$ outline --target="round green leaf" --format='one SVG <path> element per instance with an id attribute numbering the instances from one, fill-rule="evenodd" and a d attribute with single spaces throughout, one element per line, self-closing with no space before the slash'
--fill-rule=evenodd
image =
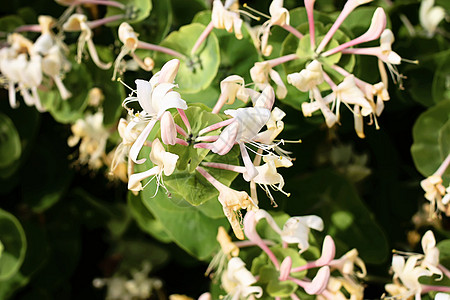
<path id="1" fill-rule="evenodd" d="M 6 115 L 0 112 L 0 168 L 4 168 L 10 165 L 21 157 L 22 149 L 19 135 L 17 130 L 10 118 Z"/>
<path id="2" fill-rule="evenodd" d="M 66 78 L 64 79 L 64 83 L 68 90 L 72 93 L 72 97 L 66 100 L 62 99 L 56 87 L 49 91 L 43 91 L 39 90 L 39 95 L 43 106 L 47 109 L 57 122 L 64 123 L 64 124 L 73 122 L 83 117 L 83 112 L 88 103 L 88 93 L 92 86 L 92 79 L 84 64 L 78 64 L 72 61 L 72 70 L 66 74 Z"/>
<path id="3" fill-rule="evenodd" d="M 4 248 L 0 257 L 0 281 L 5 280 L 13 276 L 19 269 L 23 262 L 26 251 L 26 239 L 24 231 L 19 221 L 10 213 L 4 210 L 0 209 L 0 238 Z"/>
<path id="4" fill-rule="evenodd" d="M 109 17 L 122 14 L 126 14 L 126 18 L 115 22 L 108 23 L 108 26 L 117 26 L 121 24 L 121 23 L 125 21 L 131 24 L 139 22 L 143 20 L 148 17 L 152 9 L 152 0 L 115 0 L 118 2 L 125 4 L 126 6 L 125 10 L 116 7 L 110 6 L 107 7 L 107 11 L 105 17 Z"/>
<path id="5" fill-rule="evenodd" d="M 160 45 L 177 51 L 186 56 L 181 62 L 175 82 L 178 84 L 180 93 L 195 93 L 207 88 L 216 76 L 220 62 L 220 57 L 219 44 L 216 36 L 212 32 L 200 47 L 195 55 L 191 55 L 191 50 L 199 37 L 206 27 L 200 24 L 196 23 L 181 27 L 178 31 L 172 32 Z M 157 51 L 154 58 L 156 66 L 155 71 L 162 67 L 162 65 L 174 57 Z"/>
<path id="6" fill-rule="evenodd" d="M 414 142 L 411 148 L 411 153 L 416 167 L 421 174 L 426 177 L 432 175 L 440 166 L 450 152 L 448 140 L 450 139 L 450 131 L 449 127 L 450 117 L 450 99 L 439 103 L 421 114 L 414 125 L 413 130 L 413 138 Z M 450 171 L 447 170 L 443 177 L 447 184 L 450 179 Z"/>

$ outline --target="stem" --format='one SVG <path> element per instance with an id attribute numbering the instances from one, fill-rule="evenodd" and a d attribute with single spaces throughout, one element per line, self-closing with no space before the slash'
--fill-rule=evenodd
<path id="1" fill-rule="evenodd" d="M 290 25 L 286 24 L 282 26 L 281 27 L 286 30 L 290 33 L 297 37 L 299 39 L 303 38 L 304 35 L 301 33 L 295 28 Z"/>
<path id="2" fill-rule="evenodd" d="M 34 25 L 23 25 L 18 27 L 13 31 L 16 32 L 41 32 L 41 26 L 37 24 L 32 24 Z"/>
<path id="3" fill-rule="evenodd" d="M 197 168 L 196 166 L 196 170 L 206 179 L 218 190 L 220 191 L 223 187 L 224 185 L 221 183 L 211 175 L 204 169 L 198 166 Z"/>
<path id="4" fill-rule="evenodd" d="M 189 121 L 186 115 L 184 110 L 179 108 L 177 108 L 177 110 L 183 122 L 186 127 L 188 132 L 191 132 L 191 126 Z"/>
<path id="5" fill-rule="evenodd" d="M 422 286 L 422 290 L 421 293 L 423 294 L 427 293 L 431 291 L 436 291 L 449 293 L 450 291 L 450 287 L 446 286 L 442 286 L 426 285 L 420 285 Z"/>
<path id="6" fill-rule="evenodd" d="M 122 3 L 114 1 L 106 0 L 78 0 L 72 5 L 85 4 L 93 4 L 109 6 L 120 8 L 120 9 L 125 10 L 126 7 L 127 6 Z"/>
<path id="7" fill-rule="evenodd" d="M 87 22 L 88 26 L 92 29 L 96 28 L 105 24 L 119 20 L 125 18 L 125 15 L 123 14 L 118 14 L 120 15 L 115 15 L 101 19 L 96 20 Z"/>
<path id="8" fill-rule="evenodd" d="M 324 79 L 332 89 L 334 92 L 337 88 L 337 86 L 328 75 L 326 72 L 323 72 Z"/>
<path id="9" fill-rule="evenodd" d="M 270 66 L 272 68 L 276 66 L 289 61 L 294 60 L 300 58 L 295 54 L 289 54 L 278 58 L 266 61 Z"/>
<path id="10" fill-rule="evenodd" d="M 199 135 L 203 135 L 205 133 L 221 128 L 230 124 L 235 120 L 234 118 L 230 118 L 230 119 L 225 120 L 209 126 L 203 129 L 199 132 Z"/>
<path id="11" fill-rule="evenodd" d="M 195 141 L 198 142 L 206 142 L 204 141 L 209 142 L 214 142 L 218 140 L 219 136 L 218 135 L 215 135 L 211 136 L 201 136 L 196 138 Z"/>
<path id="12" fill-rule="evenodd" d="M 174 124 L 176 125 L 176 131 L 184 137 L 188 137 L 188 134 L 183 130 L 185 129 L 181 128 L 178 124 Z"/>
<path id="13" fill-rule="evenodd" d="M 185 140 L 178 138 L 174 139 L 177 141 L 174 143 L 179 144 L 185 146 L 189 146 L 189 145 Z"/>
<path id="14" fill-rule="evenodd" d="M 294 293 L 293 292 L 290 296 L 291 299 L 294 300 L 300 300 L 300 298 Z"/>
<path id="15" fill-rule="evenodd" d="M 438 169 L 434 174 L 440 177 L 442 177 L 443 173 L 445 172 L 448 167 L 450 163 L 450 154 L 449 154 L 441 165 Z"/>
<path id="16" fill-rule="evenodd" d="M 162 46 L 156 45 L 149 43 L 141 41 L 138 41 L 138 43 L 137 48 L 142 49 L 151 50 L 160 52 L 179 58 L 185 60 L 186 58 L 184 55 L 176 51 Z"/>
<path id="17" fill-rule="evenodd" d="M 314 50 L 315 48 L 315 32 L 314 15 L 313 8 L 315 0 L 308 0 L 310 1 L 305 1 L 305 7 L 307 12 L 307 16 L 309 25 L 310 39 L 310 44 L 311 50 Z"/>
<path id="18" fill-rule="evenodd" d="M 202 165 L 208 167 L 220 169 L 227 170 L 239 173 L 244 173 L 246 172 L 246 168 L 242 166 L 236 166 L 222 163 L 204 162 L 203 161 Z"/>
<path id="19" fill-rule="evenodd" d="M 225 103 L 228 98 L 226 94 L 222 93 L 221 93 L 218 100 L 217 101 L 212 111 L 212 113 L 216 114 L 220 112 L 221 109 Z"/>
<path id="20" fill-rule="evenodd" d="M 439 264 L 438 267 L 441 271 L 443 271 L 444 274 L 449 278 L 450 278 L 450 270 L 449 270 L 441 264 Z"/>
<path id="21" fill-rule="evenodd" d="M 213 30 L 214 26 L 212 21 L 210 21 L 210 22 L 205 29 L 201 34 L 194 45 L 191 51 L 191 55 L 195 54 L 195 53 L 202 43 L 204 42 L 211 32 Z"/>
<path id="22" fill-rule="evenodd" d="M 239 241 L 233 242 L 237 247 L 241 248 L 246 247 L 257 246 L 259 245 L 254 242 L 248 240 L 246 241 Z M 272 241 L 268 240 L 262 240 L 266 245 L 271 246 L 276 244 Z"/>
<path id="23" fill-rule="evenodd" d="M 364 55 L 368 55 L 379 56 L 381 49 L 378 47 L 371 47 L 367 48 L 354 48 L 344 49 L 341 51 L 343 55 L 344 54 L 351 54 Z"/>

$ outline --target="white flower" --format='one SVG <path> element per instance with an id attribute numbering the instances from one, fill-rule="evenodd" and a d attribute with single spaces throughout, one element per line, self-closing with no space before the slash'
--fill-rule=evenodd
<path id="1" fill-rule="evenodd" d="M 311 90 L 315 87 L 320 84 L 324 81 L 322 66 L 320 62 L 314 59 L 306 68 L 297 73 L 292 73 L 287 76 L 287 81 L 301 91 L 306 92 Z"/>
<path id="2" fill-rule="evenodd" d="M 444 273 L 438 268 L 439 264 L 439 250 L 436 246 L 436 241 L 433 232 L 429 229 L 423 236 L 421 242 L 424 254 L 424 258 L 421 264 L 421 266 L 426 268 L 434 274 L 439 275 L 441 279 Z"/>
<path id="3" fill-rule="evenodd" d="M 269 77 L 274 81 L 277 86 L 276 94 L 278 98 L 283 99 L 287 96 L 287 89 L 278 72 L 273 69 L 268 61 L 263 62 L 256 62 L 254 66 L 250 69 L 250 73 L 251 77 L 255 84 L 258 89 L 263 90 L 270 85 Z"/>
<path id="4" fill-rule="evenodd" d="M 228 30 L 226 31 L 231 32 L 234 30 L 235 35 L 237 39 L 242 39 L 243 35 L 242 34 L 241 29 L 243 22 L 240 18 L 239 14 L 237 11 L 238 4 L 234 1 L 226 1 L 231 3 L 231 5 L 224 6 L 220 0 L 214 0 L 213 4 L 212 13 L 212 22 L 215 28 Z"/>
<path id="5" fill-rule="evenodd" d="M 324 225 L 323 221 L 320 217 L 313 215 L 309 215 L 311 216 L 292 217 L 285 222 L 281 235 L 283 241 L 287 243 L 297 243 L 301 253 L 307 250 L 309 246 L 308 238 L 309 232 L 311 228 L 320 231 L 324 230 Z"/>
<path id="6" fill-rule="evenodd" d="M 162 178 L 163 172 L 165 176 L 170 176 L 174 172 L 176 165 L 179 156 L 175 154 L 165 151 L 163 146 L 159 139 L 155 139 L 152 143 L 152 149 L 149 156 L 151 161 L 155 166 L 149 170 L 139 173 L 132 174 L 129 179 L 128 185 L 128 189 L 134 191 L 138 191 L 143 190 L 143 185 L 142 187 L 141 181 L 149 177 L 156 178 L 157 184 L 157 189 L 155 193 L 156 194 L 159 186 L 165 187 Z"/>
<path id="7" fill-rule="evenodd" d="M 223 273 L 222 278 L 222 285 L 225 290 L 232 298 L 232 300 L 237 300 L 248 297 L 253 294 L 255 297 L 259 298 L 262 296 L 263 292 L 262 288 L 258 286 L 251 286 L 258 281 L 256 279 L 245 267 L 245 263 L 238 257 L 234 257 L 229 260 L 227 270 Z"/>
<path id="8" fill-rule="evenodd" d="M 80 64 L 82 56 L 84 47 L 86 43 L 92 60 L 99 68 L 104 69 L 110 69 L 111 63 L 106 64 L 100 61 L 94 44 L 92 40 L 92 31 L 88 24 L 87 17 L 82 14 L 72 14 L 69 18 L 63 25 L 63 31 L 74 32 L 81 31 L 78 41 L 77 52 L 77 60 Z"/>
<path id="9" fill-rule="evenodd" d="M 444 18 L 446 13 L 443 7 L 437 6 L 433 6 L 435 1 L 433 0 L 422 0 L 421 5 L 419 11 L 419 20 L 422 27 L 426 30 L 428 37 L 432 37 L 434 34 L 438 25 Z"/>

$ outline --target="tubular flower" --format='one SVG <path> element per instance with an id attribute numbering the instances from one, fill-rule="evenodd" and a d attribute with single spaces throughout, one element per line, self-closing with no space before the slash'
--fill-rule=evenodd
<path id="1" fill-rule="evenodd" d="M 272 46 L 267 44 L 270 32 L 271 27 L 275 25 L 281 26 L 288 25 L 290 21 L 290 17 L 289 13 L 287 9 L 283 7 L 283 0 L 273 0 L 269 7 L 270 19 L 262 25 L 260 32 L 261 32 L 260 44 L 261 46 L 261 51 L 264 56 L 269 56 L 272 51 Z"/>
<path id="2" fill-rule="evenodd" d="M 249 98 L 249 94 L 246 89 L 244 80 L 241 76 L 235 75 L 231 75 L 222 80 L 220 85 L 221 93 L 217 102 L 213 109 L 212 113 L 217 113 L 220 111 L 224 104 L 233 104 L 236 98 L 246 103 Z"/>
<path id="3" fill-rule="evenodd" d="M 143 190 L 143 185 L 142 187 L 141 181 L 149 177 L 156 178 L 157 188 L 155 194 L 156 195 L 159 186 L 163 187 L 167 190 L 164 185 L 162 178 L 163 172 L 165 176 L 170 176 L 174 172 L 176 165 L 179 156 L 175 154 L 165 151 L 163 146 L 159 139 L 155 139 L 152 143 L 152 149 L 149 156 L 151 161 L 156 166 L 144 172 L 132 174 L 129 178 L 128 189 L 132 191 L 138 191 Z"/>
<path id="4" fill-rule="evenodd" d="M 243 35 L 242 34 L 241 29 L 243 22 L 240 18 L 239 14 L 237 11 L 238 6 L 238 2 L 234 0 L 230 1 L 230 0 L 227 1 L 225 7 L 220 0 L 214 0 L 213 4 L 212 13 L 212 22 L 214 27 L 220 29 L 224 29 L 231 33 L 234 30 L 235 35 L 237 39 L 242 39 Z"/>
<path id="5" fill-rule="evenodd" d="M 278 72 L 273 69 L 268 61 L 265 62 L 256 62 L 254 66 L 250 70 L 250 74 L 253 81 L 258 89 L 263 90 L 270 85 L 269 78 L 274 81 L 277 86 L 276 94 L 278 98 L 283 99 L 287 96 L 287 89 Z"/>
<path id="6" fill-rule="evenodd" d="M 283 241 L 290 244 L 293 243 L 297 243 L 301 253 L 305 251 L 309 248 L 308 236 L 311 228 L 320 231 L 322 231 L 324 227 L 323 221 L 320 217 L 313 215 L 309 215 L 311 216 L 293 217 L 287 220 L 283 227 L 281 235 Z"/>
<path id="7" fill-rule="evenodd" d="M 72 14 L 69 18 L 63 25 L 63 31 L 74 32 L 81 31 L 78 41 L 77 54 L 77 60 L 79 64 L 82 58 L 83 50 L 86 43 L 91 57 L 93 61 L 99 68 L 104 69 L 110 69 L 111 63 L 106 64 L 100 61 L 94 44 L 92 40 L 92 31 L 88 24 L 87 17 L 81 14 Z"/>
<path id="8" fill-rule="evenodd" d="M 311 90 L 315 87 L 320 84 L 324 81 L 323 71 L 321 63 L 316 60 L 314 60 L 306 66 L 306 68 L 297 73 L 292 73 L 287 76 L 287 81 L 301 91 L 306 92 Z"/>
<path id="9" fill-rule="evenodd" d="M 439 6 L 434 6 L 435 0 L 422 0 L 421 5 L 419 11 L 419 20 L 421 25 L 426 31 L 428 37 L 432 37 L 436 31 L 438 24 L 443 20 L 445 16 L 445 9 Z"/>
<path id="10" fill-rule="evenodd" d="M 245 263 L 238 257 L 234 257 L 229 260 L 227 270 L 223 274 L 221 279 L 223 287 L 230 297 L 234 300 L 242 299 L 240 297 L 248 297 L 253 294 L 256 298 L 260 298 L 262 296 L 263 292 L 262 288 L 258 286 L 251 286 L 257 282 L 257 281 L 250 271 L 245 268 Z"/>
<path id="11" fill-rule="evenodd" d="M 441 176 L 437 175 L 433 175 L 421 181 L 420 185 L 425 192 L 425 197 L 430 203 L 433 211 L 436 208 L 443 212 L 447 215 L 450 215 L 450 206 L 447 199 L 449 197 L 443 198 L 446 194 L 446 190 L 442 183 L 443 181 Z M 446 199 L 447 201 L 442 201 Z"/>
<path id="12" fill-rule="evenodd" d="M 9 101 L 12 108 L 19 107 L 16 98 L 16 84 L 27 106 L 35 106 L 41 112 L 45 111 L 44 107 L 41 104 L 37 90 L 43 79 L 42 68 L 42 57 L 35 50 L 32 42 L 16 32 L 8 36 L 8 43 L 11 46 L 0 49 L 0 71 L 5 76 L 8 87 L 9 97 Z"/>
<path id="13" fill-rule="evenodd" d="M 119 39 L 123 44 L 122 48 L 115 61 L 114 64 L 113 80 L 115 79 L 118 71 L 119 71 L 121 62 L 125 55 L 130 54 L 133 58 L 133 59 L 140 67 L 146 71 L 151 71 L 154 66 L 154 61 L 150 57 L 146 57 L 143 61 L 134 53 L 138 46 L 139 42 L 138 35 L 128 23 L 124 22 L 119 26 L 118 33 Z"/>
<path id="14" fill-rule="evenodd" d="M 103 118 L 104 116 L 102 111 L 99 111 L 94 114 L 87 114 L 84 119 L 78 119 L 75 124 L 73 124 L 71 128 L 73 135 L 68 140 L 68 146 L 73 147 L 81 141 L 79 148 L 79 156 L 78 161 L 82 164 L 87 164 L 92 169 L 98 169 L 103 165 L 103 161 L 106 157 L 105 150 L 106 145 L 109 134 L 108 130 L 103 126 Z"/>
<path id="15" fill-rule="evenodd" d="M 125 99 L 123 104 L 128 110 L 133 117 L 134 122 L 147 124 L 130 149 L 130 157 L 135 163 L 142 164 L 146 159 L 137 160 L 138 155 L 157 120 L 161 120 L 161 133 L 164 143 L 173 144 L 176 139 L 173 135 L 177 133 L 173 129 L 175 126 L 173 118 L 166 115 L 171 113 L 167 111 L 169 108 L 187 109 L 187 105 L 178 92 L 172 90 L 176 86 L 173 82 L 178 70 L 179 64 L 179 59 L 173 59 L 165 64 L 162 68 L 160 72 L 156 73 L 149 81 L 139 79 L 135 81 L 137 88 L 134 92 L 137 96 L 131 96 Z M 142 109 L 139 113 L 134 113 L 132 109 L 129 109 L 127 105 L 133 102 L 138 102 Z"/>

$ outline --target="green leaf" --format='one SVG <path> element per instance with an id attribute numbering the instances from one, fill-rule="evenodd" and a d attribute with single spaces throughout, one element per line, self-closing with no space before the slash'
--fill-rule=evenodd
<path id="1" fill-rule="evenodd" d="M 146 42 L 157 44 L 159 44 L 168 33 L 170 29 L 172 22 L 173 16 L 172 9 L 170 1 L 153 1 L 152 13 L 144 20 L 136 24 L 133 24 L 133 28 L 139 33 L 139 39 Z"/>
<path id="2" fill-rule="evenodd" d="M 217 232 L 219 225 L 229 229 L 228 221 L 224 218 L 220 219 L 214 219 L 210 218 L 195 207 L 189 205 L 188 203 L 172 194 L 172 199 L 168 199 L 167 195 L 160 188 L 157 194 L 153 197 L 156 188 L 154 180 L 141 193 L 142 200 L 144 204 L 163 225 L 165 230 L 174 242 L 187 252 L 201 260 L 205 260 L 209 259 L 212 253 L 218 246 L 216 239 Z M 184 207 L 174 204 L 177 203 L 187 203 Z"/>
<path id="3" fill-rule="evenodd" d="M 10 278 L 17 273 L 23 262 L 25 256 L 27 245 L 24 231 L 19 221 L 10 213 L 0 208 L 0 232 L 1 242 L 4 247 L 0 259 L 0 282 Z"/>
<path id="4" fill-rule="evenodd" d="M 56 142 L 53 140 L 45 137 L 40 139 L 30 156 L 30 159 L 22 175 L 23 176 L 22 191 L 23 199 L 35 213 L 42 213 L 59 201 L 66 191 L 73 177 L 73 170 L 69 168 L 67 161 L 68 151 L 64 141 L 59 140 Z M 39 170 L 39 180 L 36 179 L 36 170 Z"/>
<path id="5" fill-rule="evenodd" d="M 433 102 L 437 103 L 443 100 L 450 100 L 450 51 L 447 51 L 442 60 L 439 65 L 438 63 L 437 69 L 434 75 L 432 86 L 432 90 Z"/>
<path id="6" fill-rule="evenodd" d="M 0 18 L 0 27 L 2 31 L 6 33 L 13 32 L 14 32 L 16 28 L 20 26 L 25 24 L 21 17 L 20 17 L 16 15 L 9 15 Z"/>
<path id="7" fill-rule="evenodd" d="M 125 21 L 131 24 L 139 22 L 143 20 L 148 17 L 152 9 L 152 0 L 115 0 L 118 2 L 125 4 L 126 6 L 125 10 L 116 7 L 108 6 L 107 11 L 105 17 L 109 17 L 122 14 L 126 14 L 126 18 L 120 20 L 115 22 L 111 22 L 106 25 L 109 26 L 117 26 L 121 24 L 121 23 Z"/>
<path id="8" fill-rule="evenodd" d="M 387 243 L 383 232 L 372 214 L 361 200 L 356 191 L 354 186 L 345 178 L 330 171 L 325 170 L 321 170 L 303 179 L 294 179 L 287 183 L 287 190 L 290 190 L 292 195 L 301 195 L 301 201 L 288 201 L 286 207 L 287 212 L 293 211 L 297 212 L 300 211 L 307 212 L 308 215 L 318 215 L 323 219 L 325 226 L 324 234 L 331 235 L 338 246 L 338 255 L 343 253 L 353 248 L 357 248 L 361 258 L 368 263 L 379 263 L 387 258 L 388 252 Z"/>
<path id="9" fill-rule="evenodd" d="M 439 263 L 446 267 L 448 270 L 450 267 L 450 239 L 447 239 L 442 241 L 437 244 L 437 248 L 439 249 Z"/>
<path id="10" fill-rule="evenodd" d="M 411 148 L 411 152 L 416 168 L 423 176 L 427 177 L 433 174 L 439 167 L 450 152 L 448 141 L 450 138 L 449 124 L 450 116 L 450 99 L 439 103 L 421 114 L 414 125 L 413 130 L 413 138 L 414 142 Z M 444 174 L 443 178 L 447 184 L 450 179 L 450 172 L 448 169 Z"/>
<path id="11" fill-rule="evenodd" d="M 217 73 L 220 62 L 220 57 L 219 44 L 215 35 L 211 33 L 199 49 L 196 54 L 191 56 L 191 50 L 200 35 L 206 27 L 197 23 L 181 27 L 178 31 L 172 32 L 160 45 L 177 51 L 186 56 L 181 62 L 175 82 L 179 85 L 179 93 L 195 93 L 208 87 L 213 80 Z M 163 64 L 174 57 L 157 51 L 154 58 L 156 66 L 155 71 L 159 71 Z"/>
<path id="12" fill-rule="evenodd" d="M 142 230 L 148 233 L 157 239 L 162 242 L 167 243 L 172 242 L 169 236 L 165 230 L 163 224 L 153 216 L 149 210 L 142 202 L 141 197 L 135 195 L 131 192 L 129 192 L 127 197 L 128 201 L 128 206 L 132 215 Z"/>
<path id="13" fill-rule="evenodd" d="M 5 168 L 9 166 L 13 163 L 20 158 L 22 152 L 22 148 L 19 135 L 17 130 L 10 118 L 6 115 L 0 112 L 0 168 Z"/>
<path id="14" fill-rule="evenodd" d="M 92 79 L 84 64 L 78 64 L 72 60 L 72 69 L 66 76 L 64 83 L 68 90 L 72 93 L 72 97 L 66 100 L 62 99 L 56 87 L 49 91 L 43 91 L 39 90 L 39 95 L 43 106 L 47 109 L 57 122 L 65 124 L 73 122 L 83 117 L 83 112 L 88 103 L 88 93 L 92 86 Z"/>

